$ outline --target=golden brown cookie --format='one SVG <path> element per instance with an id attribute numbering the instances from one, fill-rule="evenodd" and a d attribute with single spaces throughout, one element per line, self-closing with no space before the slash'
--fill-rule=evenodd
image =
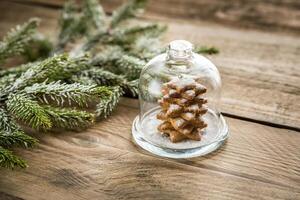
<path id="1" fill-rule="evenodd" d="M 182 134 L 177 131 L 173 130 L 168 130 L 164 132 L 167 134 L 168 134 L 171 141 L 171 142 L 175 143 L 183 141 L 185 138 L 186 140 L 186 136 Z"/>
<path id="2" fill-rule="evenodd" d="M 182 114 L 183 109 L 182 107 L 176 104 L 170 104 L 170 105 L 167 111 L 166 112 L 166 116 L 169 117 L 176 117 L 180 116 L 181 112 Z"/>

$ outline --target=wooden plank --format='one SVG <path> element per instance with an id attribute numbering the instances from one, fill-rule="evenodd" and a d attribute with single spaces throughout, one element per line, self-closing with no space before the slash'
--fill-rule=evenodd
<path id="1" fill-rule="evenodd" d="M 230 128 L 230 138 L 225 147 L 215 154 L 209 155 L 202 158 L 185 160 L 180 162 L 203 168 L 207 168 L 226 173 L 251 179 L 257 179 L 266 182 L 282 185 L 289 186 L 300 189 L 300 171 L 297 169 L 300 164 L 300 149 L 299 145 L 300 140 L 300 136 L 297 132 L 260 125 L 230 118 L 226 118 Z M 93 127 L 90 132 L 94 133 L 97 138 L 98 133 L 102 135 L 101 139 L 87 137 L 92 141 L 101 141 L 101 144 L 135 152 L 146 153 L 132 145 L 132 141 L 131 134 L 124 134 L 131 132 L 131 123 L 138 112 L 137 103 L 130 99 L 124 99 L 115 115 L 102 123 L 100 123 Z M 81 138 L 85 138 L 85 132 L 79 136 L 79 142 Z M 136 111 L 128 112 L 129 108 Z M 117 127 L 115 124 L 119 124 Z"/>
<path id="2" fill-rule="evenodd" d="M 139 111 L 132 105 L 136 105 L 136 100 L 125 99 L 113 116 L 82 133 L 67 133 L 39 135 L 40 145 L 32 151 L 22 151 L 18 153 L 27 159 L 30 167 L 25 170 L 17 170 L 13 171 L 5 170 L 0 170 L 0 191 L 18 197 L 26 199 L 152 199 L 265 199 L 299 199 L 300 195 L 300 155 L 300 135 L 293 131 L 282 130 L 233 119 L 228 119 L 231 135 L 226 145 L 216 152 L 206 157 L 178 161 L 169 159 L 164 159 L 141 153 L 142 151 L 134 146 L 131 140 L 131 133 L 130 128 L 133 119 Z"/>
<path id="3" fill-rule="evenodd" d="M 285 31 L 289 32 L 300 33 L 300 14 L 299 10 L 300 4 L 299 0 L 288 0 L 290 1 L 274 0 L 266 1 L 254 0 L 250 1 L 246 0 L 229 0 L 225 1 L 219 0 L 187 0 L 183 1 L 179 0 L 160 0 L 159 3 L 154 0 L 149 0 L 147 8 L 147 14 L 163 16 L 170 18 L 193 19 L 197 19 L 229 25 L 238 27 L 257 28 L 267 30 Z M 64 0 L 26 0 L 25 2 L 35 3 L 54 6 L 62 6 Z M 120 4 L 126 0 L 101 0 L 101 2 L 106 9 L 110 11 L 120 5 Z"/>
<path id="4" fill-rule="evenodd" d="M 214 45 L 220 49 L 221 53 L 215 56 L 211 56 L 212 61 L 216 64 L 221 72 L 224 87 L 223 90 L 222 111 L 229 114 L 300 128 L 300 95 L 300 70 L 299 66 L 300 56 L 300 39 L 296 36 L 281 33 L 265 32 L 254 30 L 234 29 L 219 25 L 201 21 L 195 22 L 190 22 L 179 20 L 172 20 L 148 15 L 147 19 L 161 22 L 169 25 L 169 31 L 164 39 L 165 43 L 174 39 L 183 38 L 198 44 L 207 45 Z M 59 15 L 59 11 L 55 9 L 49 9 L 42 7 L 37 7 L 4 2 L 0 4 L 1 11 L 0 16 L 4 20 L 0 25 L 0 35 L 3 35 L 8 29 L 32 16 L 38 16 L 43 19 L 40 30 L 53 37 L 55 34 L 56 21 Z M 10 10 L 4 9 L 10 6 Z M 15 13 L 21 13 L 16 16 Z"/>

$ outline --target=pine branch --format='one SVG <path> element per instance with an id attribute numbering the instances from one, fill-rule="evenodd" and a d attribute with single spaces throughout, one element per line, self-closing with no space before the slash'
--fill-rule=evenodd
<path id="1" fill-rule="evenodd" d="M 86 83 L 91 83 L 99 85 L 112 86 L 119 86 L 124 90 L 126 94 L 128 94 L 132 96 L 137 96 L 137 85 L 138 81 L 137 80 L 133 81 L 127 81 L 125 77 L 122 75 L 118 75 L 100 68 L 99 68 L 94 67 L 87 70 L 83 71 L 79 74 L 75 76 L 73 76 L 73 80 L 77 82 Z"/>
<path id="2" fill-rule="evenodd" d="M 31 67 L 38 64 L 39 63 L 37 60 L 36 62 L 32 62 L 24 64 L 14 67 L 8 68 L 9 69 L 4 69 L 0 71 L 0 79 L 5 76 L 13 74 L 18 76 L 17 77 L 21 76 L 20 75 Z"/>
<path id="3" fill-rule="evenodd" d="M 23 168 L 27 167 L 27 166 L 24 160 L 21 159 L 16 156 L 14 156 L 12 152 L 0 146 L 0 167 L 3 167 L 12 169 L 16 167 L 20 167 Z"/>
<path id="4" fill-rule="evenodd" d="M 98 42 L 103 40 L 102 38 L 108 37 L 109 33 L 105 30 L 99 29 L 94 35 L 90 36 L 86 42 L 82 44 L 81 44 L 72 50 L 70 54 L 73 55 L 81 55 L 83 52 L 90 51 Z"/>
<path id="5" fill-rule="evenodd" d="M 33 147 L 37 142 L 37 140 L 27 135 L 22 131 L 18 131 L 11 133 L 5 133 L 0 131 L 0 146 L 7 148 L 12 147 L 21 147 L 26 148 Z"/>
<path id="6" fill-rule="evenodd" d="M 10 87 L 18 77 L 17 74 L 11 74 L 7 75 L 3 77 L 0 78 L 0 94 L 2 94 L 6 93 L 7 89 L 10 88 Z"/>
<path id="7" fill-rule="evenodd" d="M 112 88 L 112 94 L 109 99 L 102 100 L 97 104 L 96 109 L 96 116 L 99 118 L 107 118 L 107 116 L 111 114 L 111 113 L 114 109 L 118 103 L 120 99 L 120 98 L 123 94 L 123 92 L 121 88 L 117 86 Z"/>
<path id="8" fill-rule="evenodd" d="M 65 3 L 59 22 L 60 26 L 60 31 L 58 39 L 58 43 L 54 52 L 61 52 L 64 48 L 67 43 L 77 37 L 80 36 L 84 35 L 87 31 L 88 28 L 85 20 L 86 20 L 85 16 L 83 14 L 79 14 L 76 7 L 76 3 L 72 0 L 70 0 Z"/>
<path id="9" fill-rule="evenodd" d="M 113 73 L 100 68 L 93 67 L 91 68 L 83 71 L 77 75 L 76 74 L 75 80 L 79 80 L 79 82 L 83 78 L 87 77 L 93 80 L 96 84 L 100 85 L 113 86 L 121 85 L 126 83 L 126 80 L 124 76 L 115 74 Z"/>
<path id="10" fill-rule="evenodd" d="M 10 133 L 14 132 L 20 129 L 19 128 L 19 127 L 13 120 L 9 115 L 5 109 L 1 108 L 0 109 L 0 131 Z"/>
<path id="11" fill-rule="evenodd" d="M 0 101 L 2 98 L 5 99 L 7 94 L 9 94 L 10 91 L 12 91 L 12 87 L 15 83 L 15 82 L 21 75 L 24 72 L 34 65 L 36 65 L 39 63 L 37 62 L 32 62 L 34 63 L 29 63 L 7 69 L 0 71 Z"/>
<path id="12" fill-rule="evenodd" d="M 162 34 L 166 30 L 166 26 L 161 26 L 157 24 L 148 24 L 150 25 L 137 26 L 115 30 L 110 36 L 104 37 L 102 38 L 102 42 L 107 43 L 119 45 L 123 47 L 125 45 L 129 45 L 131 44 L 141 37 L 145 37 L 150 38 L 157 37 Z"/>
<path id="13" fill-rule="evenodd" d="M 33 84 L 39 82 L 49 79 L 51 80 L 56 79 L 62 75 L 63 69 L 66 64 L 68 60 L 68 59 L 67 55 L 59 55 L 57 56 L 51 57 L 37 64 L 32 66 L 18 78 L 15 82 L 13 86 L 13 89 L 17 90 L 18 89 L 22 89 L 25 87 Z"/>
<path id="14" fill-rule="evenodd" d="M 73 74 L 85 69 L 88 68 L 87 60 L 88 62 L 88 56 L 86 55 L 82 57 L 73 59 L 68 58 L 67 54 L 61 54 L 63 55 L 54 56 L 44 60 L 36 65 L 31 66 L 30 68 L 17 79 L 11 89 L 11 90 L 19 90 L 38 82 L 44 82 L 46 79 L 48 82 L 52 81 L 65 79 L 70 78 Z"/>
<path id="15" fill-rule="evenodd" d="M 96 28 L 96 29 L 100 30 L 106 29 L 106 15 L 102 7 L 99 3 L 98 0 L 87 0 L 85 1 L 84 2 L 84 12 L 87 19 L 85 20 L 90 21 L 91 21 Z"/>
<path id="16" fill-rule="evenodd" d="M 32 62 L 34 61 L 43 59 L 48 57 L 53 49 L 53 44 L 43 35 L 39 33 L 34 35 L 33 36 L 29 45 L 25 46 L 24 52 L 22 54 L 26 59 L 26 61 Z"/>
<path id="17" fill-rule="evenodd" d="M 99 55 L 95 56 L 91 62 L 91 65 L 98 66 L 106 70 L 116 74 L 123 75 L 125 76 L 127 80 L 133 80 L 138 79 L 141 71 L 143 67 L 146 63 L 142 60 L 136 57 L 132 56 L 126 55 L 121 51 L 106 51 L 106 52 L 98 54 Z"/>
<path id="18" fill-rule="evenodd" d="M 106 87 L 101 87 L 94 85 L 85 85 L 78 83 L 69 84 L 58 82 L 45 83 L 47 82 L 42 83 L 38 83 L 24 89 L 24 92 L 31 96 L 36 98 L 40 101 L 44 103 L 49 104 L 49 99 L 50 99 L 60 106 L 63 106 L 65 102 L 69 105 L 76 104 L 81 107 L 85 106 L 87 107 L 89 102 L 95 101 L 99 98 L 108 98 L 111 94 L 110 90 Z"/>
<path id="19" fill-rule="evenodd" d="M 74 110 L 74 109 L 61 108 L 57 108 L 49 106 L 44 106 L 44 108 L 46 112 L 49 116 L 54 127 L 69 130 L 73 130 L 82 129 L 86 128 L 93 123 L 94 119 L 94 114 L 83 111 Z"/>
<path id="20" fill-rule="evenodd" d="M 109 47 L 105 46 L 105 50 L 99 52 L 92 58 L 91 63 L 92 66 L 109 66 L 114 65 L 115 60 L 123 56 L 124 54 L 124 53 L 123 49 L 118 46 L 114 46 L 110 45 L 108 46 Z"/>
<path id="21" fill-rule="evenodd" d="M 125 94 L 128 94 L 133 97 L 137 97 L 138 95 L 138 88 L 139 80 L 138 79 L 128 82 L 128 84 L 123 88 L 125 92 Z"/>
<path id="22" fill-rule="evenodd" d="M 36 30 L 37 25 L 38 27 L 39 20 L 35 18 L 32 19 L 20 26 L 18 26 L 10 31 L 0 44 L 0 63 L 4 61 L 7 58 L 13 56 L 18 55 L 24 52 L 25 47 L 31 39 L 33 35 Z"/>
<path id="23" fill-rule="evenodd" d="M 0 146 L 8 148 L 11 147 L 21 147 L 25 148 L 32 147 L 38 141 L 25 134 L 12 118 L 6 111 L 5 109 L 1 108 L 0 109 Z"/>
<path id="24" fill-rule="evenodd" d="M 127 79 L 130 80 L 134 80 L 139 78 L 140 74 L 142 69 L 146 63 L 144 61 L 132 56 L 129 56 L 125 55 L 115 61 L 115 65 L 113 67 L 108 69 L 109 71 L 109 69 L 118 74 L 124 74 Z"/>
<path id="25" fill-rule="evenodd" d="M 27 124 L 31 127 L 35 129 L 48 129 L 52 127 L 52 124 L 49 118 L 49 117 L 43 108 L 37 102 L 33 100 L 28 96 L 24 94 L 17 94 L 11 93 L 8 98 L 6 102 L 7 108 L 10 114 L 19 120 Z"/>
<path id="26" fill-rule="evenodd" d="M 212 55 L 213 54 L 218 54 L 219 52 L 219 50 L 215 47 L 205 47 L 207 46 L 199 47 L 200 46 L 196 47 L 195 46 L 194 51 L 195 53 L 204 54 Z"/>
<path id="27" fill-rule="evenodd" d="M 145 36 L 141 36 L 143 37 L 140 37 L 133 43 L 129 47 L 126 52 L 127 53 L 130 55 L 137 57 L 144 60 L 149 60 L 159 54 L 162 53 L 161 48 L 159 48 L 161 45 L 160 40 L 157 38 L 150 38 Z"/>
<path id="28" fill-rule="evenodd" d="M 111 25 L 109 25 L 113 28 L 116 27 L 119 23 L 125 20 L 136 16 L 137 13 L 139 13 L 143 12 L 144 8 L 146 5 L 147 1 L 145 0 L 130 0 L 126 3 L 124 4 L 116 10 L 113 13 L 111 21 Z"/>

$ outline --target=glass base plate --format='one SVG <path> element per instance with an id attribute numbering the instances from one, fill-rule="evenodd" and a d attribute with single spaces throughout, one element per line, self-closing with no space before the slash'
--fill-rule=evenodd
<path id="1" fill-rule="evenodd" d="M 182 142 L 176 143 L 170 142 L 168 137 L 162 136 L 157 130 L 157 126 L 162 122 L 156 119 L 156 115 L 160 109 L 156 108 L 149 111 L 144 117 L 142 123 L 140 123 L 140 119 L 138 115 L 134 121 L 132 127 L 132 133 L 134 141 L 141 147 L 146 150 L 156 155 L 164 157 L 181 159 L 179 158 L 189 158 L 206 155 L 219 148 L 224 142 L 228 137 L 229 133 L 228 131 L 228 127 L 225 120 L 222 115 L 217 115 L 209 111 L 206 116 L 206 120 L 208 123 L 208 127 L 205 131 L 202 137 L 201 141 L 195 141 L 187 140 Z"/>

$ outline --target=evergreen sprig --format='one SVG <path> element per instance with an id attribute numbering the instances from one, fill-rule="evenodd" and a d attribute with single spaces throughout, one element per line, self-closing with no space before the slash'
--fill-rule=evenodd
<path id="1" fill-rule="evenodd" d="M 10 169 L 14 169 L 16 167 L 24 168 L 27 167 L 27 163 L 26 165 L 25 161 L 14 155 L 13 155 L 12 151 L 11 151 L 0 146 L 0 167 L 8 168 Z"/>
<path id="2" fill-rule="evenodd" d="M 21 147 L 26 148 L 33 147 L 37 142 L 37 140 L 25 134 L 25 133 L 21 131 L 17 131 L 13 133 L 8 133 L 0 132 L 0 146 L 5 147 Z"/>
<path id="3" fill-rule="evenodd" d="M 25 47 L 30 41 L 31 40 L 34 33 L 39 22 L 39 20 L 35 18 L 32 19 L 20 26 L 18 26 L 14 29 L 11 30 L 4 39 L 0 43 L 0 63 L 1 63 L 7 58 L 13 56 L 18 55 L 24 52 Z"/>
<path id="4" fill-rule="evenodd" d="M 97 104 L 96 109 L 96 116 L 99 118 L 107 118 L 112 112 L 118 103 L 120 99 L 120 98 L 123 94 L 123 90 L 118 86 L 116 86 L 112 88 L 112 95 L 107 99 L 101 101 Z"/>
<path id="5" fill-rule="evenodd" d="M 1 108 L 0 109 L 0 146 L 4 147 L 8 147 L 15 146 L 27 148 L 28 147 L 32 147 L 36 142 L 36 140 L 29 136 L 24 133 L 11 116 L 7 113 L 5 109 Z"/>
<path id="6" fill-rule="evenodd" d="M 75 109 L 63 108 L 59 108 L 48 106 L 44 106 L 45 111 L 48 115 L 49 116 L 52 123 L 55 128 L 70 130 L 74 130 L 81 129 L 85 128 L 91 125 L 94 121 L 94 114 L 88 112 L 76 110 Z"/>
<path id="7" fill-rule="evenodd" d="M 87 32 L 88 28 L 86 25 L 86 19 L 84 15 L 84 14 L 78 12 L 78 8 L 76 7 L 76 3 L 72 0 L 70 0 L 65 3 L 59 22 L 61 28 L 56 49 L 55 48 L 54 52 L 61 52 L 68 42 L 69 42 L 73 40 L 77 37 L 84 35 Z"/>
<path id="8" fill-rule="evenodd" d="M 136 16 L 136 14 L 143 12 L 147 2 L 146 0 L 129 0 L 128 2 L 124 4 L 113 12 L 112 18 L 111 21 L 111 26 L 112 28 L 116 27 L 119 23 L 125 20 Z"/>
<path id="9" fill-rule="evenodd" d="M 25 123 L 31 127 L 35 129 L 43 129 L 41 130 L 49 129 L 53 126 L 50 119 L 48 115 L 45 111 L 43 107 L 39 105 L 37 101 L 32 100 L 28 95 L 22 94 L 17 94 L 11 93 L 13 94 L 10 94 L 6 103 L 9 113 L 19 120 L 20 120 Z"/>
<path id="10" fill-rule="evenodd" d="M 109 71 L 107 71 L 101 68 L 93 67 L 93 68 L 83 71 L 79 74 L 73 77 L 73 81 L 84 83 L 95 84 L 109 86 L 120 86 L 124 93 L 129 95 L 130 96 L 136 97 L 138 94 L 138 80 L 128 81 L 124 75 L 118 75 Z"/>
<path id="11" fill-rule="evenodd" d="M 102 28 L 102 30 L 106 28 L 107 22 L 106 15 L 101 5 L 100 5 L 98 0 L 87 0 L 85 1 L 84 2 L 84 12 L 88 22 L 91 22 L 96 29 L 101 30 Z"/>
<path id="12" fill-rule="evenodd" d="M 218 49 L 214 47 L 201 46 L 197 46 L 194 48 L 194 52 L 201 54 L 209 54 L 207 55 L 218 54 L 219 52 L 219 50 Z"/>
<path id="13" fill-rule="evenodd" d="M 78 83 L 69 84 L 65 83 L 62 83 L 59 81 L 55 82 L 47 83 L 45 82 L 41 83 L 37 83 L 31 86 L 24 89 L 24 92 L 36 98 L 42 102 L 47 104 L 54 103 L 60 106 L 66 105 L 71 105 L 75 104 L 81 107 L 85 106 L 88 107 L 88 103 L 98 98 L 104 98 L 110 95 L 111 91 L 107 88 L 102 86 L 92 85 L 85 85 Z"/>

